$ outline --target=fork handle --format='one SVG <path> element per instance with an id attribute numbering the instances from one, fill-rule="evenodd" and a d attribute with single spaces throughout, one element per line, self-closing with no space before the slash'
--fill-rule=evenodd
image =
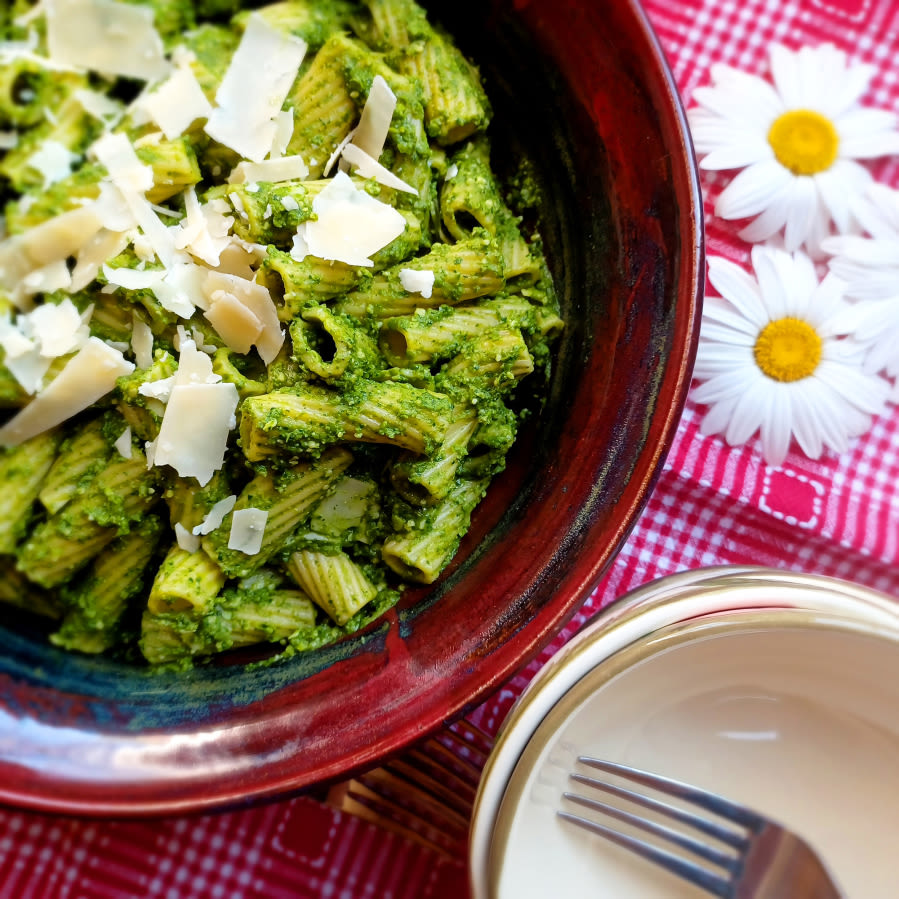
<path id="1" fill-rule="evenodd" d="M 744 861 L 742 876 L 738 878 L 733 899 L 845 899 L 829 872 L 814 852 L 796 852 L 796 837 L 787 836 L 778 828 L 771 827 L 765 829 L 758 835 L 749 855 Z"/>

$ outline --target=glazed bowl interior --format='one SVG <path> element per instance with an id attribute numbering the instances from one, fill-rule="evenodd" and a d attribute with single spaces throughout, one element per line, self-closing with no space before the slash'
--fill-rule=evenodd
<path id="1" fill-rule="evenodd" d="M 340 644 L 265 667 L 219 664 L 179 674 L 153 674 L 109 660 L 74 656 L 50 647 L 39 625 L 7 610 L 0 616 L 0 800 L 39 809 L 84 813 L 147 814 L 216 807 L 292 792 L 375 763 L 468 709 L 498 687 L 542 648 L 583 601 L 627 536 L 658 474 L 681 410 L 692 368 L 701 293 L 700 208 L 695 170 L 677 93 L 643 15 L 632 2 L 581 5 L 573 0 L 497 0 L 491 3 L 425 4 L 480 66 L 496 110 L 491 132 L 497 168 L 509 168 L 522 153 L 533 161 L 544 197 L 541 229 L 567 321 L 545 402 L 521 434 L 505 472 L 493 483 L 454 562 L 433 589 L 409 591 L 395 610 Z"/>

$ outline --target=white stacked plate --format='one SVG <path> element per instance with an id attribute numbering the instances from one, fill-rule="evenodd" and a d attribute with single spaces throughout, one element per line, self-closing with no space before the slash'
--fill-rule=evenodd
<path id="1" fill-rule="evenodd" d="M 484 773 L 475 808 L 471 844 L 471 871 L 474 899 L 525 899 L 551 896 L 671 899 L 706 895 L 556 816 L 580 754 L 609 759 L 696 784 L 746 804 L 796 830 L 821 853 L 849 899 L 894 899 L 899 881 L 899 857 L 893 840 L 899 805 L 899 601 L 840 580 L 760 568 L 714 568 L 671 576 L 641 589 L 620 600 L 574 638 L 538 674 L 508 717 Z"/>

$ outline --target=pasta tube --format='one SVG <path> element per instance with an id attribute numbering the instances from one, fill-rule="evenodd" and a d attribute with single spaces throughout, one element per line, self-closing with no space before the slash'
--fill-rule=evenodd
<path id="1" fill-rule="evenodd" d="M 309 386 L 297 386 L 290 390 L 247 399 L 243 405 L 240 429 L 242 450 L 249 461 L 260 461 L 281 452 L 314 455 L 331 444 L 342 442 L 382 443 L 401 447 L 416 453 L 424 453 L 433 449 L 444 439 L 453 405 L 447 396 L 401 383 L 365 381 L 359 378 L 349 396 L 324 388 Z"/>
<path id="2" fill-rule="evenodd" d="M 446 497 L 435 506 L 424 508 L 410 521 L 406 530 L 385 541 L 382 551 L 382 558 L 387 565 L 405 579 L 427 584 L 434 582 L 454 554 L 463 535 L 469 527 L 471 513 L 484 494 L 487 482 L 483 480 L 459 480 Z"/>
<path id="3" fill-rule="evenodd" d="M 291 554 L 287 567 L 290 574 L 305 593 L 339 625 L 344 625 L 364 606 L 377 596 L 377 589 L 368 579 L 359 565 L 343 552 L 325 553 L 308 550 L 302 550 Z"/>

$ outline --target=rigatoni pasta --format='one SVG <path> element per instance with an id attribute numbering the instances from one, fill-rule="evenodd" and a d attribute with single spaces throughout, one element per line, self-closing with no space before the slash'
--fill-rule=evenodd
<path id="1" fill-rule="evenodd" d="M 538 235 L 519 218 L 527 191 L 510 194 L 492 167 L 489 123 L 493 113 L 478 70 L 413 0 L 288 0 L 241 11 L 239 0 L 214 4 L 234 17 L 201 22 L 194 4 L 102 0 L 108 32 L 79 45 L 73 16 L 102 1 L 78 0 L 77 4 L 47 4 L 0 28 L 0 186 L 8 195 L 0 254 L 0 466 L 0 602 L 44 616 L 56 646 L 83 653 L 139 654 L 152 666 L 176 666 L 256 643 L 287 643 L 287 653 L 315 648 L 357 629 L 396 603 L 405 584 L 434 582 L 451 559 L 493 477 L 502 470 L 525 409 L 517 385 L 535 372 L 549 372 L 550 344 L 564 326 Z M 136 2 L 153 12 L 137 26 L 125 10 Z"/>

